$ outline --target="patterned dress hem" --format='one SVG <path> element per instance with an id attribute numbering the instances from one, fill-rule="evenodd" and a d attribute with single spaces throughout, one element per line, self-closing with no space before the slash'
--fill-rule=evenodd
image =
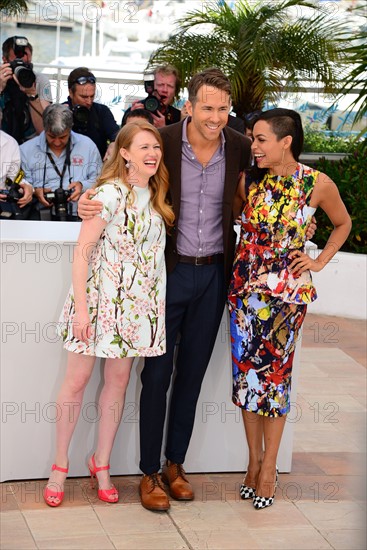
<path id="1" fill-rule="evenodd" d="M 123 351 L 120 355 L 113 353 L 111 355 L 111 350 L 107 348 L 105 349 L 92 350 L 86 349 L 81 350 L 75 349 L 75 345 L 68 346 L 68 343 L 65 343 L 63 347 L 66 350 L 70 352 L 82 355 L 91 356 L 98 358 L 105 358 L 118 359 L 128 357 L 153 357 L 162 355 L 166 353 L 166 350 L 161 348 L 148 348 L 150 349 L 142 348 L 143 349 L 136 348 L 126 351 L 128 352 Z"/>

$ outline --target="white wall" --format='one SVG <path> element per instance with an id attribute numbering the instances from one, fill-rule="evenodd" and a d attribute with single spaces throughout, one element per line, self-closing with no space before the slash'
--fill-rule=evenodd
<path id="1" fill-rule="evenodd" d="M 55 333 L 55 328 L 71 279 L 71 264 L 73 244 L 77 238 L 79 225 L 66 222 L 42 222 L 0 221 L 1 240 L 0 255 L 1 277 L 1 362 L 0 381 L 1 403 L 0 481 L 19 479 L 47 478 L 54 458 L 55 432 L 58 411 L 55 402 L 65 371 L 67 353 Z M 240 410 L 231 403 L 231 367 L 228 316 L 225 312 L 197 407 L 196 422 L 185 465 L 188 472 L 244 471 L 247 464 L 247 450 Z M 134 364 L 127 393 L 123 418 L 116 440 L 111 459 L 112 475 L 139 473 L 139 433 L 138 429 L 140 384 L 140 373 L 143 363 L 141 359 Z M 87 475 L 86 461 L 96 445 L 98 411 L 95 404 L 101 389 L 102 365 L 98 360 L 86 391 L 81 415 L 70 449 L 70 477 Z M 294 424 L 297 419 L 297 383 L 300 358 L 298 345 L 293 368 L 292 409 L 287 421 L 278 459 L 279 471 L 286 472 L 291 470 L 293 432 Z"/>
<path id="2" fill-rule="evenodd" d="M 80 225 L 63 222 L 26 222 L 0 221 L 1 245 L 1 361 L 0 384 L 2 406 L 1 427 L 0 480 L 46 478 L 53 460 L 55 438 L 56 396 L 62 380 L 66 362 L 66 354 L 59 339 L 55 338 L 54 329 L 70 283 L 72 250 Z M 231 402 L 231 372 L 228 321 L 225 313 L 198 404 L 196 423 L 185 466 L 189 472 L 232 471 L 243 471 L 247 463 L 247 451 L 240 412 Z M 311 305 L 309 311 L 334 315 L 366 318 L 366 256 L 339 253 L 331 264 L 314 277 L 320 298 Z M 139 451 L 138 426 L 141 360 L 134 366 L 127 394 L 125 411 L 111 459 L 111 467 L 113 475 L 138 473 Z M 99 361 L 86 391 L 83 410 L 70 451 L 70 476 L 87 475 L 86 459 L 96 445 L 96 402 L 101 388 L 101 366 Z M 292 393 L 292 411 L 288 418 L 279 456 L 278 464 L 282 472 L 291 471 L 293 428 L 297 413 L 297 386 L 300 350 L 298 346 L 294 363 Z"/>
<path id="3" fill-rule="evenodd" d="M 323 270 L 312 275 L 318 294 L 318 299 L 308 307 L 309 313 L 330 315 L 360 319 L 367 319 L 367 298 L 366 294 L 367 286 L 367 256 L 362 254 L 356 254 L 339 252 Z M 322 251 L 316 250 L 317 255 Z M 311 249 L 310 254 L 315 252 Z"/>

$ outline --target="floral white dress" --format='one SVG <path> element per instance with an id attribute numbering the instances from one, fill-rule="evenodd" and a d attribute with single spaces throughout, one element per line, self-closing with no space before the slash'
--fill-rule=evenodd
<path id="1" fill-rule="evenodd" d="M 87 302 L 93 334 L 88 345 L 73 336 L 72 325 L 75 313 L 75 305 L 72 286 L 69 292 L 60 319 L 61 331 L 65 349 L 77 353 L 101 357 L 116 358 L 160 355 L 165 353 L 165 305 L 166 273 L 164 257 L 165 239 L 165 227 L 162 217 L 151 207 L 149 187 L 144 188 L 134 187 L 133 192 L 120 182 L 106 183 L 99 187 L 94 198 L 103 202 L 103 210 L 99 216 L 108 223 L 91 255 L 87 285 Z"/>

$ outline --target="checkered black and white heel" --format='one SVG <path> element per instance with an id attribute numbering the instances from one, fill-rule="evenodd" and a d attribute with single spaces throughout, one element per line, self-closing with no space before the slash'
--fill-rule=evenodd
<path id="1" fill-rule="evenodd" d="M 244 484 L 241 484 L 240 489 L 240 498 L 244 500 L 253 498 L 256 496 L 255 489 Z"/>
<path id="2" fill-rule="evenodd" d="M 275 496 L 275 492 L 277 487 L 278 479 L 278 467 L 276 467 L 276 477 L 274 489 L 274 493 L 273 497 L 264 497 L 258 496 L 255 494 L 253 498 L 253 505 L 255 509 L 262 509 L 268 507 L 270 507 L 274 502 Z"/>

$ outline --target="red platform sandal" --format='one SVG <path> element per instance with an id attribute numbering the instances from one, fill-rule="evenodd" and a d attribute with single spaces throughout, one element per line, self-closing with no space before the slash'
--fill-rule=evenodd
<path id="1" fill-rule="evenodd" d="M 109 489 L 98 489 L 98 498 L 102 501 L 110 503 L 117 503 L 119 498 L 118 492 L 114 485 Z M 110 469 L 110 465 L 105 466 L 97 467 L 95 461 L 95 455 L 93 454 L 91 461 L 92 465 L 88 464 L 89 469 L 91 477 L 91 484 L 94 489 L 94 484 L 93 477 L 98 481 L 96 474 L 100 471 L 108 470 Z"/>
<path id="2" fill-rule="evenodd" d="M 52 507 L 56 507 L 60 505 L 64 498 L 64 491 L 56 491 L 47 486 L 44 489 L 43 496 L 46 504 Z M 68 473 L 68 468 L 64 468 L 58 467 L 55 463 L 52 466 L 52 471 L 56 470 L 63 473 Z M 49 481 L 50 485 L 57 486 L 56 482 L 50 482 Z M 56 503 L 55 499 L 59 499 Z"/>

